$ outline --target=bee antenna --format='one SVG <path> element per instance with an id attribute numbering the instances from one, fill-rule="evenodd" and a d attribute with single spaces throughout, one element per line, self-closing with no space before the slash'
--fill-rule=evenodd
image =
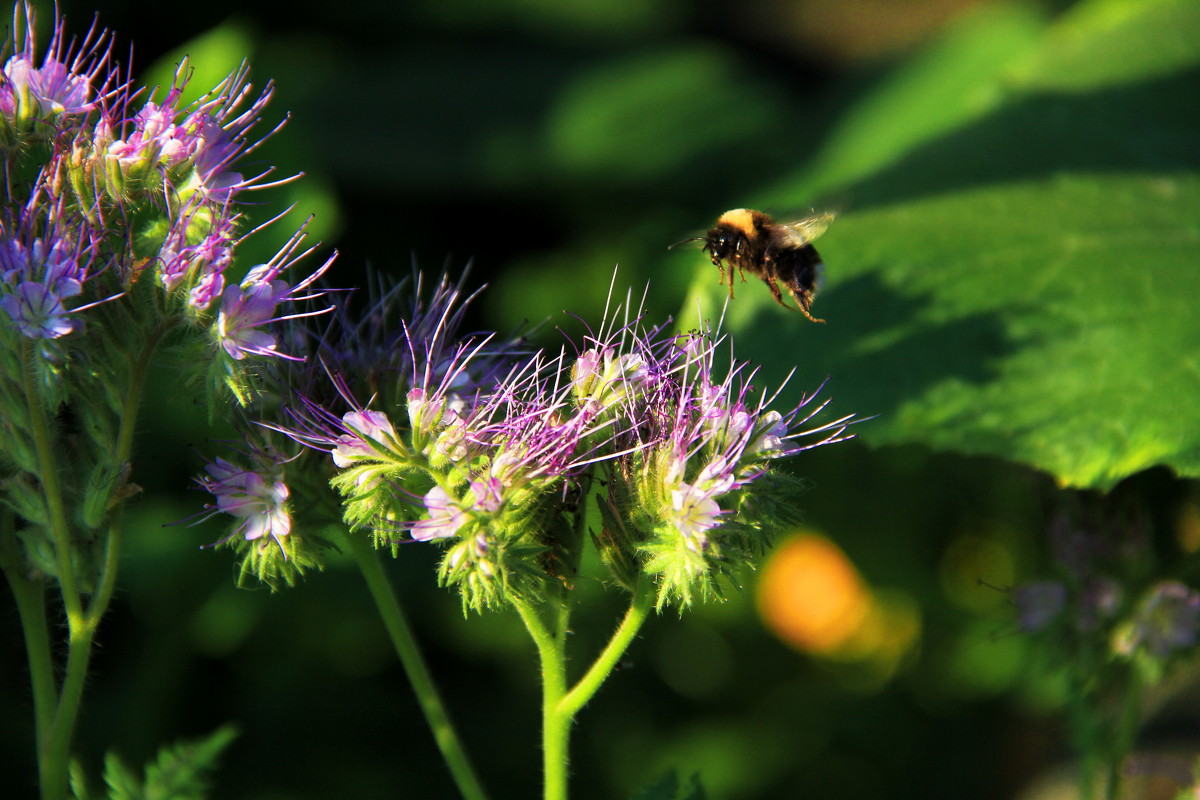
<path id="1" fill-rule="evenodd" d="M 704 241 L 706 237 L 701 236 L 699 237 L 693 237 L 682 240 L 673 244 L 668 247 L 668 249 L 672 249 L 683 244 L 693 241 Z"/>

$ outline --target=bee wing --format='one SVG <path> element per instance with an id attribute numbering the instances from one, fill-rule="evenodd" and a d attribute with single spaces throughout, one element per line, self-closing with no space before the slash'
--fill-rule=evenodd
<path id="1" fill-rule="evenodd" d="M 822 212 L 794 221 L 785 223 L 780 226 L 786 230 L 790 239 L 798 246 L 813 241 L 825 232 L 836 215 L 832 212 Z"/>

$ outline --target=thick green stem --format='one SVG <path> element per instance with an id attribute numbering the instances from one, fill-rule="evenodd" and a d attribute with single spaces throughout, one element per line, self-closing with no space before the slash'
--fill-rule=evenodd
<path id="1" fill-rule="evenodd" d="M 1121 794 L 1125 763 L 1134 743 L 1141 719 L 1144 683 L 1137 669 L 1132 669 L 1124 683 L 1117 716 L 1113 723 L 1113 740 L 1108 758 L 1105 797 L 1109 800 L 1116 800 Z"/>
<path id="2" fill-rule="evenodd" d="M 69 748 L 83 676 L 80 669 L 86 670 L 86 657 L 80 665 L 80 648 L 90 649 L 91 637 L 84 633 L 87 626 L 74 574 L 72 543 L 53 444 L 53 437 L 42 396 L 34 382 L 37 374 L 37 352 L 31 340 L 23 340 L 22 345 L 24 390 L 30 419 L 30 430 L 38 462 L 38 476 L 46 503 L 58 581 L 68 624 L 68 670 L 50 724 L 38 725 L 39 776 L 43 800 L 59 800 L 66 797 Z M 63 700 L 68 698 L 75 698 L 65 709 Z M 45 634 L 37 633 L 33 636 L 39 640 Z M 35 685 L 35 693 L 46 690 Z M 42 611 L 40 624 L 47 622 Z"/>
<path id="3" fill-rule="evenodd" d="M 73 552 L 74 547 L 58 475 L 52 435 L 44 406 L 34 384 L 36 351 L 27 341 L 22 352 L 26 359 L 25 391 L 38 462 L 39 476 L 48 507 L 60 589 L 68 624 L 68 650 L 65 674 L 53 713 L 43 712 L 41 706 L 47 692 L 53 693 L 53 678 L 39 678 L 41 638 L 48 638 L 44 608 L 39 619 L 21 613 L 32 667 L 36 658 L 39 663 L 32 676 L 38 731 L 39 774 L 43 800 L 59 800 L 67 796 L 70 748 L 77 720 L 95 635 L 114 593 L 122 537 L 119 511 L 114 511 L 106 537 L 104 558 L 97 588 L 86 608 L 74 575 Z M 132 453 L 133 438 L 150 362 L 165 330 L 160 329 L 147 335 L 130 371 L 130 380 L 120 414 L 120 427 L 112 452 L 113 464 L 127 463 Z M 41 633 L 31 633 L 27 627 L 40 624 Z"/>
<path id="4" fill-rule="evenodd" d="M 47 734 L 53 718 L 57 693 L 45 604 L 45 585 L 40 577 L 27 575 L 14 528 L 12 511 L 3 512 L 3 522 L 0 531 L 0 565 L 12 590 L 22 626 L 30 672 L 35 715 L 36 742 L 41 742 Z"/>
<path id="5" fill-rule="evenodd" d="M 653 606 L 653 590 L 644 578 L 639 581 L 626 614 L 607 645 L 587 672 L 571 689 L 559 703 L 559 712 L 571 718 L 591 699 L 611 673 L 640 630 Z"/>
<path id="6" fill-rule="evenodd" d="M 363 536 L 348 534 L 343 537 L 348 549 L 354 557 L 365 580 L 417 699 L 461 795 L 469 800 L 483 800 L 486 795 L 462 746 L 420 651 L 413 633 L 404 616 L 398 599 L 382 568 L 379 557 Z"/>
<path id="7" fill-rule="evenodd" d="M 58 472 L 58 466 L 53 447 L 53 436 L 42 397 L 35 384 L 38 356 L 33 341 L 24 338 L 22 344 L 24 391 L 30 419 L 30 432 L 34 443 L 38 464 L 38 476 L 46 502 L 49 518 L 51 539 L 55 549 L 57 576 L 61 589 L 69 626 L 72 630 L 82 622 L 82 607 L 80 595 L 77 589 L 71 557 L 72 553 L 70 532 Z"/>
<path id="8" fill-rule="evenodd" d="M 569 739 L 575 715 L 596 693 L 618 663 L 644 623 L 653 604 L 653 592 L 643 579 L 637 586 L 626 614 L 606 646 L 582 678 L 568 691 L 566 677 L 566 643 L 569 608 L 566 604 L 555 605 L 555 629 L 551 630 L 533 608 L 523 603 L 514 603 L 538 649 L 542 669 L 543 691 L 543 734 L 544 800 L 566 800 L 568 792 Z"/>
<path id="9" fill-rule="evenodd" d="M 555 630 L 551 630 L 534 608 L 520 601 L 513 602 L 538 650 L 542 674 L 543 702 L 543 740 L 544 800 L 566 800 L 568 792 L 568 760 L 571 717 L 561 714 L 558 709 L 566 690 L 565 644 L 568 610 L 560 604 L 555 617 Z"/>

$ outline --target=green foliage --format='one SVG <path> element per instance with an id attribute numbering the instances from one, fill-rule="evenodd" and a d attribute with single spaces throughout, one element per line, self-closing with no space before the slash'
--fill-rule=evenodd
<path id="1" fill-rule="evenodd" d="M 218 757 L 238 734 L 233 726 L 225 725 L 205 738 L 161 748 L 155 760 L 146 766 L 143 778 L 137 775 L 125 765 L 115 753 L 109 753 L 105 760 L 104 780 L 108 788 L 108 800 L 203 800 L 208 790 L 207 773 L 212 770 Z"/>
<path id="2" fill-rule="evenodd" d="M 810 171 L 779 190 L 806 204 L 815 190 L 846 196 L 851 208 L 820 243 L 829 269 L 828 289 L 816 304 L 828 326 L 808 326 L 774 309 L 767 291 L 741 290 L 729 313 L 741 353 L 770 364 L 771 380 L 799 363 L 800 387 L 829 374 L 838 407 L 880 416 L 857 431 L 871 444 L 918 443 L 949 451 L 996 456 L 1046 470 L 1064 485 L 1105 488 L 1143 469 L 1165 464 L 1184 476 L 1200 476 L 1200 425 L 1179 411 L 1200 396 L 1200 371 L 1196 367 L 1200 327 L 1190 305 L 1200 291 L 1200 199 L 1197 82 L 1197 6 L 1173 1 L 1082 3 L 1033 39 L 1027 17 L 1009 15 L 993 34 L 983 16 L 849 114 Z M 723 301 L 706 271 L 696 278 L 712 314 Z M 781 336 L 793 343 L 789 357 L 779 358 Z M 937 109 L 927 121 L 906 110 Z M 946 84 L 957 69 L 970 78 Z"/>

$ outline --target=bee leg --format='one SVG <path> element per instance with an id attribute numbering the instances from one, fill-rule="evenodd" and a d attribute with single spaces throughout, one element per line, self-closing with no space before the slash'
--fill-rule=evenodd
<path id="1" fill-rule="evenodd" d="M 790 310 L 795 310 L 783 301 L 781 291 L 774 278 L 764 277 L 763 280 L 770 289 L 775 300 L 778 304 Z"/>
<path id="2" fill-rule="evenodd" d="M 718 267 L 720 274 L 719 285 L 725 285 L 726 281 L 726 273 L 724 261 L 715 254 L 711 255 L 711 262 Z M 729 277 L 730 297 L 733 298 L 733 288 L 732 271 Z"/>
<path id="3" fill-rule="evenodd" d="M 811 321 L 817 323 L 825 323 L 825 319 L 817 318 L 811 315 L 810 310 L 813 300 L 812 293 L 808 292 L 798 291 L 789 287 L 790 292 L 796 301 L 800 311 Z"/>

